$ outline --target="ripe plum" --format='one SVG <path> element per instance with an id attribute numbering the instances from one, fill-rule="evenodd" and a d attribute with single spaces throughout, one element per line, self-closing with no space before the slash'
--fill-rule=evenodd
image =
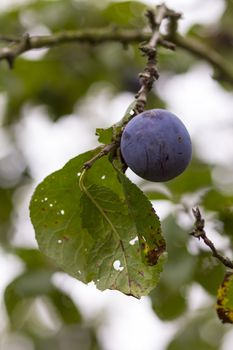
<path id="1" fill-rule="evenodd" d="M 139 176 L 147 180 L 155 182 L 162 182 L 167 181 L 181 174 L 186 168 L 191 160 L 192 148 L 190 136 L 186 128 L 180 119 L 169 111 L 161 109 L 152 109 L 141 113 L 128 122 L 122 134 L 120 147 L 123 158 L 128 167 Z"/>

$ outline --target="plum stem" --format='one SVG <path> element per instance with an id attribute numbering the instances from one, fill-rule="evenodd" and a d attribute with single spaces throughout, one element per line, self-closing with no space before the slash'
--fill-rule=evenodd
<path id="1" fill-rule="evenodd" d="M 142 51 L 143 55 L 147 57 L 147 63 L 142 73 L 139 74 L 139 79 L 141 86 L 139 90 L 135 96 L 136 102 L 135 110 L 137 114 L 143 112 L 145 108 L 147 101 L 147 95 L 151 90 L 155 81 L 159 78 L 159 75 L 157 67 L 157 47 L 161 40 L 160 27 L 164 19 L 170 16 L 173 12 L 167 8 L 165 4 L 163 4 L 156 7 L 156 11 L 148 10 L 146 14 L 152 31 L 151 37 L 148 43 L 141 45 L 140 50 Z M 171 46 L 174 50 L 174 46 L 170 45 L 166 40 L 166 46 L 170 48 Z"/>
<path id="2" fill-rule="evenodd" d="M 194 231 L 190 233 L 193 236 L 199 239 L 202 239 L 205 244 L 209 247 L 212 252 L 212 255 L 216 258 L 225 266 L 231 269 L 233 269 L 233 262 L 229 258 L 225 257 L 218 252 L 215 246 L 211 240 L 207 237 L 204 227 L 205 227 L 205 221 L 202 217 L 201 213 L 198 207 L 195 210 L 193 207 L 192 211 L 195 218 L 194 229 Z"/>
<path id="3" fill-rule="evenodd" d="M 106 155 L 107 155 L 117 147 L 117 144 L 114 140 L 113 142 L 102 147 L 99 153 L 95 155 L 95 156 L 88 161 L 84 163 L 83 168 L 85 170 L 87 170 L 91 168 L 96 161 Z"/>

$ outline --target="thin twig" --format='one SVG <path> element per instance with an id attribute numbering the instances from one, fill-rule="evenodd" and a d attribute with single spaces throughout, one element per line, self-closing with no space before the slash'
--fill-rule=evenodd
<path id="1" fill-rule="evenodd" d="M 5 35 L 0 35 L 0 41 L 12 43 L 15 43 L 20 42 L 20 39 L 17 37 Z"/>
<path id="2" fill-rule="evenodd" d="M 101 151 L 97 154 L 91 159 L 88 161 L 84 163 L 83 168 L 86 169 L 90 169 L 95 162 L 99 159 L 108 154 L 112 151 L 117 147 L 117 143 L 116 142 L 112 142 L 112 143 L 106 145 L 102 147 Z"/>
<path id="3" fill-rule="evenodd" d="M 147 96 L 149 92 L 152 88 L 154 83 L 159 77 L 157 66 L 157 47 L 160 41 L 161 36 L 160 31 L 160 27 L 162 22 L 167 16 L 168 8 L 163 4 L 156 7 L 156 14 L 154 11 L 150 10 L 147 11 L 146 15 L 149 21 L 151 27 L 152 33 L 151 37 L 148 43 L 141 46 L 140 49 L 147 58 L 147 63 L 145 68 L 143 72 L 139 74 L 139 76 L 141 87 L 135 97 L 137 101 L 135 108 L 136 113 L 141 113 L 145 108 L 147 100 Z"/>
<path id="4" fill-rule="evenodd" d="M 191 232 L 191 235 L 199 239 L 202 239 L 207 246 L 211 249 L 212 253 L 212 255 L 216 258 L 225 266 L 229 268 L 233 269 L 233 262 L 229 258 L 225 257 L 218 252 L 213 243 L 207 236 L 204 228 L 205 224 L 205 222 L 201 215 L 199 208 L 197 207 L 195 210 L 193 207 L 192 211 L 195 218 L 194 230 L 195 231 Z"/>

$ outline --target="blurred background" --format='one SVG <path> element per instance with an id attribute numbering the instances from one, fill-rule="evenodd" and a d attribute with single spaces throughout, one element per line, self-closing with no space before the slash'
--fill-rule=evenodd
<path id="1" fill-rule="evenodd" d="M 164 184 L 148 183 L 128 171 L 129 177 L 147 193 L 162 221 L 163 233 L 167 241 L 168 259 L 158 287 L 147 297 L 137 300 L 114 291 L 99 292 L 93 284 L 85 285 L 61 272 L 38 251 L 33 229 L 29 217 L 29 201 L 35 188 L 44 177 L 61 167 L 71 158 L 82 152 L 97 146 L 95 127 L 107 127 L 120 120 L 138 89 L 138 73 L 143 70 L 146 61 L 141 55 L 136 44 L 124 47 L 119 43 L 106 43 L 98 45 L 68 43 L 49 49 L 33 50 L 17 58 L 14 69 L 10 71 L 5 61 L 0 63 L 0 350 L 7 350 L 103 350 L 185 350 L 232 350 L 233 334 L 231 325 L 223 325 L 217 318 L 215 307 L 217 289 L 224 277 L 224 269 L 212 256 L 203 244 L 189 235 L 194 223 L 190 208 L 199 205 L 206 220 L 206 228 L 208 235 L 223 252 L 232 259 L 233 212 L 233 102 L 231 84 L 214 81 L 215 71 L 206 62 L 179 48 L 175 53 L 161 48 L 159 52 L 159 64 L 160 78 L 149 98 L 148 108 L 166 108 L 180 117 L 191 134 L 194 149 L 192 162 L 187 171 L 176 179 Z M 27 33 L 31 35 L 47 35 L 60 31 L 81 29 L 92 27 L 115 26 L 140 29 L 147 25 L 143 14 L 148 5 L 158 5 L 160 1 L 114 1 L 68 0 L 26 1 L 0 0 L 0 46 L 4 48 L 7 44 L 2 37 L 17 37 Z M 179 0 L 167 0 L 166 5 L 184 14 L 179 26 L 180 33 L 210 46 L 220 53 L 233 68 L 233 36 L 232 32 L 233 0 Z"/>

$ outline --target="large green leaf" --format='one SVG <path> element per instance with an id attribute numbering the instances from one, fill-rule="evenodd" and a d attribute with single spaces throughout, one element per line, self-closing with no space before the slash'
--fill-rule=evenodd
<path id="1" fill-rule="evenodd" d="M 30 207 L 31 213 L 31 219 L 35 229 L 38 242 L 41 251 L 54 260 L 58 266 L 71 275 L 85 283 L 93 281 L 100 290 L 115 289 L 127 294 L 137 297 L 148 294 L 156 285 L 163 265 L 165 244 L 161 234 L 160 223 L 150 203 L 139 189 L 128 180 L 125 175 L 117 171 L 108 160 L 107 157 L 100 159 L 88 170 L 82 172 L 83 164 L 97 154 L 100 149 L 85 153 L 71 160 L 60 170 L 47 177 L 37 188 L 32 198 Z"/>
<path id="2" fill-rule="evenodd" d="M 142 254 L 142 258 L 144 258 L 147 264 L 152 266 L 156 264 L 159 257 L 165 250 L 165 242 L 161 234 L 161 227 L 159 219 L 154 210 L 151 204 L 141 190 L 134 184 L 123 174 L 119 171 L 119 177 L 123 186 L 123 190 L 125 194 L 127 205 L 128 203 L 129 212 L 135 224 L 140 245 Z"/>

